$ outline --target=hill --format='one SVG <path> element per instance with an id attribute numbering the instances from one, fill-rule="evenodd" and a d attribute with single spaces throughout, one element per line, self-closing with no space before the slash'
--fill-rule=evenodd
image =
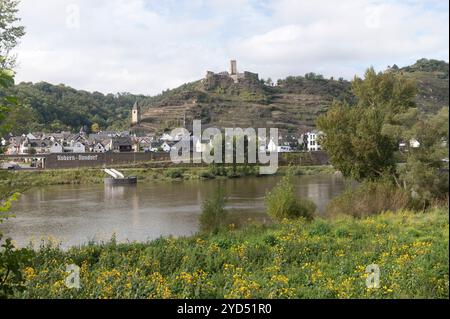
<path id="1" fill-rule="evenodd" d="M 172 90 L 168 90 L 155 97 L 145 99 L 141 102 L 146 106 L 143 112 L 141 129 L 152 132 L 160 132 L 178 126 L 182 126 L 184 121 L 189 125 L 193 119 L 201 119 L 205 127 L 211 126 L 220 127 L 278 127 L 282 131 L 292 133 L 298 133 L 314 127 L 317 116 L 326 111 L 334 99 L 347 101 L 351 102 L 355 98 L 351 92 L 351 83 L 343 79 L 326 79 L 322 76 L 313 73 L 309 73 L 304 76 L 290 76 L 285 79 L 278 80 L 275 86 L 267 85 L 261 80 L 250 82 L 242 81 L 235 83 L 229 78 L 220 74 L 212 78 L 189 83 Z M 389 71 L 401 73 L 406 76 L 415 80 L 418 86 L 417 105 L 424 113 L 435 113 L 444 106 L 449 106 L 449 64 L 443 61 L 421 59 L 413 65 L 401 69 L 394 65 Z"/>
<path id="2" fill-rule="evenodd" d="M 20 134 L 32 131 L 59 131 L 63 130 L 76 131 L 83 126 L 89 129 L 93 123 L 97 123 L 101 129 L 123 129 L 129 126 L 129 121 L 131 109 L 136 100 L 146 98 L 142 95 L 134 95 L 127 93 L 107 94 L 77 90 L 62 84 L 56 85 L 44 82 L 37 83 L 21 83 L 15 86 L 10 93 L 18 97 L 20 102 L 19 106 L 13 109 L 7 120 L 13 134 Z"/>
<path id="3" fill-rule="evenodd" d="M 145 99 L 141 102 L 148 105 L 144 110 L 141 126 L 145 130 L 155 132 L 163 131 L 182 124 L 185 119 L 188 125 L 195 119 L 201 119 L 204 126 L 229 127 L 277 127 L 283 131 L 294 132 L 314 126 L 314 121 L 319 114 L 325 112 L 334 99 L 351 100 L 350 87 L 350 82 L 343 80 L 324 79 L 320 76 L 310 74 L 305 76 L 289 77 L 279 81 L 277 86 L 265 85 L 263 81 L 257 80 L 250 82 L 242 81 L 235 83 L 230 79 L 223 77 L 212 79 L 206 79 L 185 85 L 174 90 L 170 90 L 163 93 L 155 99 Z"/>
<path id="4" fill-rule="evenodd" d="M 31 131 L 56 131 L 65 130 L 78 131 L 82 125 L 89 129 L 96 122 L 101 130 L 118 130 L 129 129 L 131 107 L 138 100 L 142 107 L 142 121 L 139 131 L 159 133 L 172 128 L 182 126 L 184 121 L 189 126 L 193 119 L 201 119 L 204 126 L 231 127 L 277 127 L 285 132 L 296 133 L 312 128 L 318 115 L 326 111 L 334 99 L 352 101 L 351 83 L 343 79 L 326 79 L 320 75 L 309 73 L 303 76 L 292 76 L 278 80 L 276 85 L 269 84 L 265 81 L 258 79 L 258 75 L 248 72 L 242 73 L 238 83 L 225 74 L 214 74 L 210 72 L 204 79 L 185 84 L 175 89 L 167 90 L 156 96 L 133 95 L 129 93 L 107 94 L 77 90 L 62 84 L 56 85 L 44 82 L 34 83 L 21 83 L 15 86 L 11 93 L 17 96 L 22 104 L 9 115 L 8 122 L 13 134 L 20 134 Z M 398 72 L 415 80 L 418 86 L 417 104 L 424 113 L 434 113 L 444 106 L 449 106 L 449 63 L 442 61 L 422 59 L 410 66 L 400 68 L 395 65 L 388 71 Z M 130 129 L 139 130 L 135 127 Z"/>
<path id="5" fill-rule="evenodd" d="M 413 65 L 400 69 L 400 72 L 416 81 L 418 88 L 417 104 L 422 111 L 431 113 L 435 113 L 443 107 L 449 105 L 449 64 L 443 61 L 420 59 Z"/>

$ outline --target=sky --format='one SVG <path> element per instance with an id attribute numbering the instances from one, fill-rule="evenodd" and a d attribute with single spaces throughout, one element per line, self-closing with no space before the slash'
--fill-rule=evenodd
<path id="1" fill-rule="evenodd" d="M 263 78 L 279 79 L 291 75 L 302 75 L 308 72 L 349 79 L 356 75 L 361 76 L 369 66 L 383 71 L 388 65 L 406 66 L 423 57 L 449 61 L 449 6 L 447 0 L 199 0 L 182 1 L 168 0 L 22 0 L 18 11 L 27 32 L 16 50 L 18 56 L 17 81 L 35 82 L 44 81 L 56 84 L 64 83 L 77 89 L 107 93 L 129 92 L 137 94 L 154 95 L 168 88 L 174 88 L 184 83 L 201 79 L 207 70 L 218 72 L 227 70 L 231 59 L 237 60 L 238 72 L 249 71 L 257 73 Z"/>

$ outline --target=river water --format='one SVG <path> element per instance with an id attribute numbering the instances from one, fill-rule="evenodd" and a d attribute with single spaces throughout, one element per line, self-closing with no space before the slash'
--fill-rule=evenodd
<path id="1" fill-rule="evenodd" d="M 199 227 L 198 220 L 203 200 L 212 194 L 220 183 L 224 188 L 228 197 L 227 206 L 231 219 L 235 219 L 235 223 L 252 222 L 270 222 L 265 212 L 264 199 L 265 193 L 276 185 L 281 177 L 271 176 L 219 180 L 159 182 L 141 183 L 136 186 L 121 186 L 107 187 L 103 185 L 62 185 L 31 189 L 20 197 L 10 210 L 17 216 L 0 224 L 0 230 L 6 237 L 12 237 L 17 246 L 25 246 L 32 242 L 37 245 L 43 240 L 50 238 L 60 241 L 63 248 L 92 241 L 108 241 L 114 233 L 118 241 L 144 241 L 164 236 L 188 236 L 197 232 Z M 340 193 L 344 188 L 344 181 L 341 177 L 333 175 L 307 175 L 294 178 L 298 196 L 306 197 L 316 203 L 319 215 L 323 210 L 330 199 Z"/>

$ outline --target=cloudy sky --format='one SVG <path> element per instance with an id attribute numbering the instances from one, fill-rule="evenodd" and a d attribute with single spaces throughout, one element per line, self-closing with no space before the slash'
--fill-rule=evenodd
<path id="1" fill-rule="evenodd" d="M 449 60 L 449 9 L 447 0 L 219 0 L 164 1 L 151 0 L 21 0 L 20 15 L 27 32 L 17 50 L 19 63 L 17 81 L 45 81 L 56 84 L 64 83 L 78 89 L 108 93 L 125 92 L 151 94 L 203 77 L 206 70 L 217 71 L 227 70 L 229 59 L 237 59 L 239 71 L 247 70 L 259 73 L 261 77 L 274 79 L 314 72 L 330 76 L 349 78 L 356 74 L 361 75 L 368 66 L 372 65 L 379 70 L 395 63 L 400 66 L 407 65 L 422 57 Z"/>

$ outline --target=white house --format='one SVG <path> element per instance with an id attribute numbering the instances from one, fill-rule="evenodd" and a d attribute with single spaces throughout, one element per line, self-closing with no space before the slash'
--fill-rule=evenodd
<path id="1" fill-rule="evenodd" d="M 410 147 L 415 148 L 421 147 L 420 146 L 420 142 L 413 138 L 414 139 L 412 139 L 409 141 Z"/>
<path id="2" fill-rule="evenodd" d="M 86 152 L 86 148 L 84 144 L 78 141 L 76 142 L 72 142 L 70 146 L 64 147 L 64 151 L 74 153 L 84 153 Z"/>
<path id="3" fill-rule="evenodd" d="M 173 148 L 166 142 L 163 142 L 160 147 L 161 147 L 164 152 L 171 152 L 169 151 Z"/>
<path id="4" fill-rule="evenodd" d="M 92 149 L 92 152 L 97 153 L 102 153 L 106 152 L 106 148 L 105 147 L 102 143 L 99 142 L 95 143 L 95 144 Z"/>
<path id="5" fill-rule="evenodd" d="M 142 150 L 145 152 L 151 151 L 152 148 L 151 139 L 150 137 L 144 137 L 142 138 L 136 138 L 135 145 L 134 143 L 135 151 L 136 152 L 138 152 Z"/>
<path id="6" fill-rule="evenodd" d="M 24 136 L 26 138 L 30 140 L 36 140 L 37 138 L 36 136 L 31 133 L 28 133 L 28 134 Z"/>
<path id="7" fill-rule="evenodd" d="M 306 146 L 308 151 L 317 151 L 321 150 L 321 146 L 319 142 L 319 138 L 323 133 L 319 131 L 315 130 L 308 132 L 305 135 L 306 139 L 305 137 Z"/>
<path id="8" fill-rule="evenodd" d="M 33 140 L 26 138 L 25 139 L 21 144 L 20 143 L 19 154 L 29 154 L 34 151 L 37 154 L 44 154 L 49 152 L 49 147 L 46 140 L 38 140 L 40 139 Z"/>
<path id="9" fill-rule="evenodd" d="M 49 149 L 50 153 L 62 153 L 63 151 L 63 147 L 59 142 L 55 141 L 54 141 L 50 143 L 50 147 Z"/>

